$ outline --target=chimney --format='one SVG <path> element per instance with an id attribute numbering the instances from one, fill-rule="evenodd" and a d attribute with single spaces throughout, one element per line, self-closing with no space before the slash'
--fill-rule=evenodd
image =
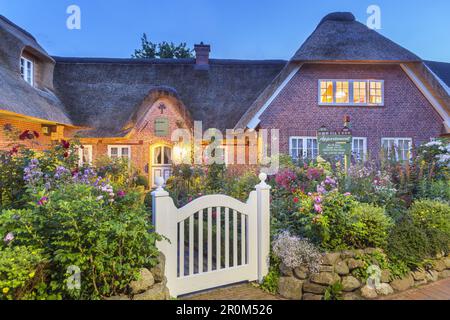
<path id="1" fill-rule="evenodd" d="M 209 68 L 209 63 L 210 45 L 206 45 L 202 42 L 199 44 L 194 45 L 194 49 L 196 54 L 196 69 L 203 70 L 208 70 Z"/>

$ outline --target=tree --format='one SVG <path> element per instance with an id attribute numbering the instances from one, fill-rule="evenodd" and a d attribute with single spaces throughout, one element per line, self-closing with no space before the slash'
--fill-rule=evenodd
<path id="1" fill-rule="evenodd" d="M 132 58 L 169 58 L 173 59 L 188 58 L 193 58 L 193 50 L 187 47 L 187 43 L 180 43 L 179 45 L 175 45 L 173 42 L 167 43 L 169 42 L 164 41 L 158 44 L 152 42 L 148 40 L 147 35 L 144 33 L 141 39 L 141 49 L 136 49 L 134 55 L 133 53 Z"/>

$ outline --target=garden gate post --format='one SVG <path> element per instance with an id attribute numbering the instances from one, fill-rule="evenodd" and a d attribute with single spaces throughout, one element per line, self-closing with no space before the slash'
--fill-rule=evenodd
<path id="1" fill-rule="evenodd" d="M 271 187 L 266 182 L 267 176 L 264 172 L 259 175 L 260 183 L 256 186 L 257 196 L 257 223 L 258 245 L 258 278 L 259 282 L 262 282 L 264 277 L 268 274 L 270 262 L 270 191 Z"/>
<path id="2" fill-rule="evenodd" d="M 155 228 L 155 232 L 166 237 L 161 241 L 157 241 L 157 248 L 164 254 L 166 259 L 165 268 L 165 275 L 167 279 L 167 287 L 170 289 L 176 289 L 173 287 L 176 283 L 177 273 L 177 226 L 177 209 L 173 201 L 168 192 L 163 189 L 163 186 L 165 182 L 162 177 L 157 177 L 155 183 L 157 187 L 152 193 L 152 214 L 153 224 Z"/>

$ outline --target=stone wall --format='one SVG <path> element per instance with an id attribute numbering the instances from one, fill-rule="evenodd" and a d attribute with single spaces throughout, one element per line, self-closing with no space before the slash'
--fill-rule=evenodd
<path id="1" fill-rule="evenodd" d="M 450 277 L 450 256 L 445 257 L 441 256 L 434 260 L 429 270 L 418 270 L 410 273 L 402 279 L 393 279 L 389 271 L 379 269 L 381 273 L 379 278 L 380 282 L 376 286 L 370 285 L 355 276 L 354 270 L 365 267 L 364 262 L 357 258 L 364 254 L 369 254 L 380 249 L 368 249 L 364 250 L 345 251 L 325 254 L 318 273 L 310 273 L 306 267 L 300 267 L 293 269 L 287 267 L 283 265 L 280 266 L 280 271 L 282 275 L 279 280 L 278 293 L 286 298 L 294 300 L 323 300 L 327 288 L 337 282 L 341 282 L 342 286 L 342 296 L 343 300 L 356 300 L 375 299 L 382 296 L 386 296 L 445 278 Z M 374 266 L 379 263 L 373 261 Z"/>
<path id="2" fill-rule="evenodd" d="M 144 268 L 140 270 L 140 280 L 132 281 L 129 286 L 128 294 L 125 294 L 108 298 L 105 300 L 170 300 L 170 295 L 169 290 L 166 285 L 168 281 L 164 275 L 165 269 L 165 256 L 160 252 L 159 263 L 155 267 L 149 270 Z"/>

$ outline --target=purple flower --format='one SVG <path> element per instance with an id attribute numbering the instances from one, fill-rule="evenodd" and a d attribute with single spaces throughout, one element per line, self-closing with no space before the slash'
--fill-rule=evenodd
<path id="1" fill-rule="evenodd" d="M 48 197 L 43 197 L 38 201 L 38 205 L 41 206 L 45 205 L 48 201 Z"/>
<path id="2" fill-rule="evenodd" d="M 125 197 L 126 193 L 125 191 L 121 190 L 117 192 L 117 196 L 120 198 L 121 198 Z"/>
<path id="3" fill-rule="evenodd" d="M 348 197 L 352 195 L 350 192 L 348 192 L 343 195 L 347 197 Z"/>
<path id="4" fill-rule="evenodd" d="M 4 242 L 8 244 L 9 243 L 15 239 L 13 238 L 15 238 L 13 233 L 11 232 L 7 234 L 4 239 Z"/>
<path id="5" fill-rule="evenodd" d="M 315 197 L 315 203 L 317 204 L 321 204 L 322 202 L 322 198 L 320 196 L 316 196 L 318 197 Z"/>
<path id="6" fill-rule="evenodd" d="M 323 213 L 323 210 L 321 205 L 319 204 L 315 204 L 314 206 L 314 210 L 318 213 Z"/>

